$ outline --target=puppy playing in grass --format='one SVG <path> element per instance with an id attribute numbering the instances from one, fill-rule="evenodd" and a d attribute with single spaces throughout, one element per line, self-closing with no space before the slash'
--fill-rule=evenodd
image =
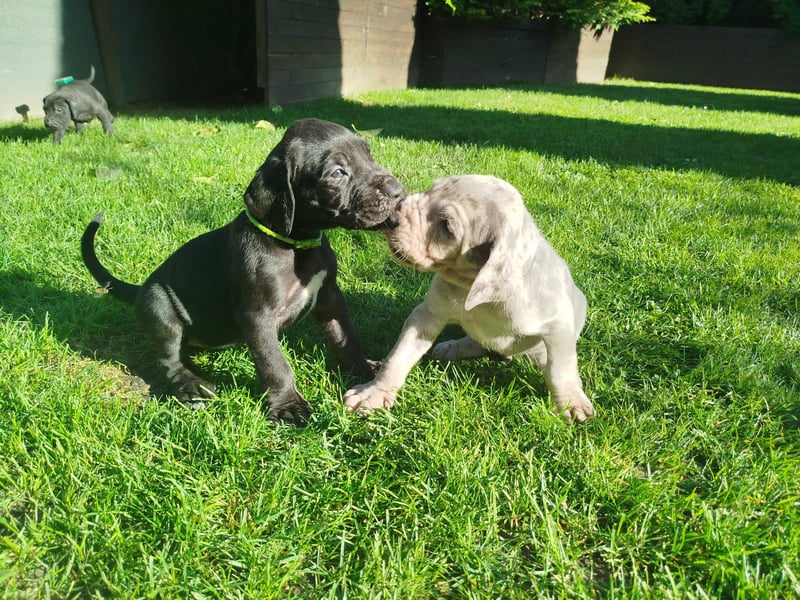
<path id="1" fill-rule="evenodd" d="M 165 259 L 140 286 L 128 283 L 112 275 L 97 258 L 93 243 L 103 215 L 97 215 L 86 227 L 81 243 L 83 261 L 91 274 L 112 296 L 134 305 L 137 319 L 154 344 L 156 359 L 166 374 L 173 395 L 189 405 L 201 405 L 203 400 L 214 397 L 214 385 L 195 373 L 188 347 L 218 348 L 242 342 L 248 343 L 263 392 L 269 391 L 265 410 L 272 421 L 303 425 L 311 415 L 311 407 L 297 389 L 294 373 L 280 345 L 279 332 L 310 313 L 322 327 L 341 365 L 365 379 L 374 375 L 373 365 L 364 356 L 343 295 L 337 283 L 337 259 L 324 232 L 331 228 L 376 229 L 392 218 L 397 204 L 406 193 L 401 183 L 372 157 L 367 141 L 338 124 L 316 119 L 303 119 L 292 124 L 258 170 L 244 194 L 244 208 L 230 223 L 190 240 Z"/>
<path id="2" fill-rule="evenodd" d="M 88 79 L 71 81 L 56 91 L 43 98 L 43 107 L 45 114 L 44 123 L 46 127 L 53 131 L 53 143 L 60 143 L 70 123 L 74 122 L 77 131 L 81 132 L 89 122 L 96 118 L 100 120 L 106 134 L 113 134 L 114 116 L 109 112 L 106 100 L 95 87 L 91 84 L 94 79 L 95 71 L 93 65 Z"/>
<path id="3" fill-rule="evenodd" d="M 426 299 L 408 316 L 396 344 L 373 381 L 346 391 L 345 402 L 349 410 L 365 413 L 378 408 L 391 408 L 411 368 L 424 356 L 446 324 L 459 324 L 468 335 L 460 339 L 442 342 L 434 347 L 431 357 L 446 361 L 482 356 L 490 351 L 506 356 L 521 354 L 535 361 L 542 371 L 557 412 L 570 421 L 583 422 L 596 412 L 585 394 L 578 371 L 576 344 L 586 317 L 586 299 L 574 282 L 566 263 L 540 233 L 517 190 L 507 182 L 490 176 L 467 175 L 438 179 L 428 192 L 410 195 L 397 207 L 395 227 L 385 231 L 392 254 L 401 262 L 420 270 L 436 272 Z"/>

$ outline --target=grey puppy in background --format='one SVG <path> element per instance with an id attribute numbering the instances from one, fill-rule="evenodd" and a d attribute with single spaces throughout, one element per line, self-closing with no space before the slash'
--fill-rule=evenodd
<path id="1" fill-rule="evenodd" d="M 82 131 L 88 122 L 96 118 L 100 120 L 106 134 L 113 134 L 114 116 L 109 112 L 107 102 L 100 92 L 91 84 L 95 75 L 95 70 L 92 65 L 89 78 L 82 80 L 75 80 L 63 86 L 43 99 L 43 106 L 45 114 L 44 123 L 47 128 L 53 131 L 53 143 L 60 143 L 70 123 L 74 121 L 77 132 Z"/>

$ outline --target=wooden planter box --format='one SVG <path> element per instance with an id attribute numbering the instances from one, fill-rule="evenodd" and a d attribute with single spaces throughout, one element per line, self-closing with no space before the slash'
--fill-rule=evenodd
<path id="1" fill-rule="evenodd" d="M 540 23 L 515 23 L 473 22 L 431 19 L 420 22 L 417 28 L 417 45 L 419 49 L 419 74 L 418 85 L 425 87 L 471 85 L 500 85 L 511 82 L 543 83 L 548 82 L 577 82 L 596 83 L 604 80 L 614 30 L 564 30 Z"/>
<path id="2" fill-rule="evenodd" d="M 472 85 L 500 85 L 513 81 L 543 81 L 545 72 L 550 30 L 544 25 L 511 23 L 504 24 L 490 23 L 477 23 L 453 20 L 423 19 L 418 23 L 416 42 L 419 49 L 419 74 L 418 85 L 426 87 Z"/>
<path id="3" fill-rule="evenodd" d="M 776 29 L 724 27 L 670 26 L 651 24 L 622 26 L 616 34 L 608 69 L 609 75 L 649 81 L 800 92 L 800 36 L 786 33 Z"/>

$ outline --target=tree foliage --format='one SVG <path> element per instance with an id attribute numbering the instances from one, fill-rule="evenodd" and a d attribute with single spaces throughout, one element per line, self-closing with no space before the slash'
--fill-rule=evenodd
<path id="1" fill-rule="evenodd" d="M 476 20 L 533 20 L 557 22 L 568 27 L 579 29 L 585 26 L 618 28 L 620 25 L 654 20 L 648 15 L 649 5 L 635 0 L 434 0 L 427 0 L 426 4 L 432 14 L 453 16 Z"/>

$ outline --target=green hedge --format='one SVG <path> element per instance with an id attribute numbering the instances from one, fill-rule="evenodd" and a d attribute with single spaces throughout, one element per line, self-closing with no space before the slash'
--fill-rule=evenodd
<path id="1" fill-rule="evenodd" d="M 800 3 L 795 0 L 649 0 L 653 17 L 661 24 L 754 27 L 776 27 L 800 33 Z"/>

